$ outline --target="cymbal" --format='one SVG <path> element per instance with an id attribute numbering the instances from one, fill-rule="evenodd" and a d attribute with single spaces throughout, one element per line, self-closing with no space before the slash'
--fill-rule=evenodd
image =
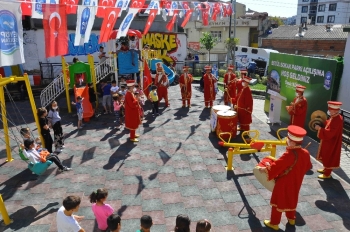
<path id="1" fill-rule="evenodd" d="M 318 110 L 314 111 L 311 115 L 311 120 L 316 119 L 314 118 L 319 118 L 323 121 L 325 122 L 327 119 L 327 114 L 324 112 L 320 110 Z"/>
<path id="2" fill-rule="evenodd" d="M 316 125 L 318 125 L 322 127 L 324 127 L 325 123 L 325 121 L 324 121 L 320 118 L 315 118 L 311 120 L 308 125 L 310 130 L 314 132 L 318 132 L 317 131 L 315 128 Z"/>

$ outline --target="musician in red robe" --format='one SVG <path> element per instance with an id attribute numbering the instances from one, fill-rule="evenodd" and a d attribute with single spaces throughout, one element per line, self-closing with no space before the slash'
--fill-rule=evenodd
<path id="1" fill-rule="evenodd" d="M 339 168 L 340 164 L 341 150 L 342 144 L 343 122 L 343 117 L 339 113 L 342 102 L 328 101 L 328 108 L 330 116 L 330 119 L 326 121 L 325 128 L 316 125 L 315 128 L 318 132 L 317 135 L 320 140 L 320 143 L 318 153 L 316 159 L 322 163 L 324 168 L 316 171 L 322 174 L 317 177 L 323 179 L 331 178 L 331 173 L 333 169 Z"/>
<path id="2" fill-rule="evenodd" d="M 187 105 L 190 109 L 191 107 L 191 102 L 190 104 L 192 92 L 192 83 L 193 79 L 192 75 L 188 73 L 189 69 L 188 71 L 189 67 L 187 66 L 183 66 L 183 72 L 184 72 L 180 77 L 179 81 L 181 93 L 182 101 L 182 106 L 183 108 L 186 107 L 186 102 L 187 100 Z"/>
<path id="3" fill-rule="evenodd" d="M 125 95 L 125 101 L 124 105 L 125 109 L 125 128 L 129 129 L 130 131 L 130 140 L 133 142 L 138 142 L 138 139 L 136 139 L 140 136 L 136 134 L 136 131 L 141 123 L 141 118 L 140 111 L 139 107 L 140 107 L 138 99 L 135 96 L 133 92 L 134 87 L 135 83 L 134 80 L 128 80 L 126 81 L 128 89 Z"/>
<path id="4" fill-rule="evenodd" d="M 286 108 L 290 116 L 291 116 L 290 121 L 290 125 L 295 125 L 304 128 L 307 110 L 307 100 L 303 95 L 304 92 L 306 88 L 305 86 L 297 85 L 296 88 L 296 93 L 297 95 L 291 103 L 290 106 L 286 106 Z"/>
<path id="5" fill-rule="evenodd" d="M 206 72 L 204 75 L 204 95 L 205 107 L 208 108 L 213 106 L 213 101 L 215 101 L 216 95 L 215 84 L 217 81 L 217 80 L 213 74 L 211 73 L 212 69 L 212 67 L 208 65 L 204 67 Z"/>
<path id="6" fill-rule="evenodd" d="M 245 70 L 241 70 L 240 73 L 240 77 L 241 78 L 237 79 L 237 85 L 236 83 L 237 89 L 237 95 L 238 95 L 240 91 L 241 91 L 243 87 L 242 83 L 243 81 L 243 77 L 247 76 L 247 71 Z"/>
<path id="7" fill-rule="evenodd" d="M 168 93 L 169 81 L 167 76 L 165 73 L 161 62 L 157 62 L 159 63 L 156 63 L 156 69 L 157 73 L 154 80 L 154 83 L 157 87 L 158 99 L 159 97 L 159 103 L 164 97 L 165 102 L 165 106 L 168 107 L 170 105 L 168 99 Z"/>
<path id="8" fill-rule="evenodd" d="M 270 220 L 263 220 L 266 226 L 275 230 L 279 230 L 279 225 L 281 220 L 282 212 L 285 212 L 289 225 L 295 225 L 296 209 L 298 201 L 298 197 L 304 176 L 308 170 L 312 168 L 309 152 L 301 147 L 302 140 L 306 133 L 305 129 L 294 125 L 288 127 L 288 133 L 286 150 L 280 158 L 264 165 L 267 167 L 260 167 L 258 171 L 266 172 L 269 181 L 275 179 L 275 185 L 271 197 L 270 204 L 272 207 Z"/>
<path id="9" fill-rule="evenodd" d="M 240 125 L 238 129 L 238 130 L 247 131 L 250 129 L 250 125 L 252 122 L 253 99 L 249 85 L 251 78 L 247 76 L 243 76 L 242 81 L 242 88 L 240 92 L 238 93 L 237 98 L 237 104 L 235 107 L 236 112 L 237 110 L 238 117 L 238 121 Z"/>
<path id="10" fill-rule="evenodd" d="M 234 66 L 233 65 L 229 65 L 227 73 L 224 76 L 224 91 L 225 89 L 224 96 L 224 103 L 225 105 L 229 105 L 229 103 L 234 104 L 235 104 L 236 100 L 237 92 L 237 80 L 236 76 L 233 71 L 234 70 Z"/>

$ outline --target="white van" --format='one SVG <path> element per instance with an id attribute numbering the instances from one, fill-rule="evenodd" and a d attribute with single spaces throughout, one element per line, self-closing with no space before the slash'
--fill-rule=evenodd
<path id="1" fill-rule="evenodd" d="M 249 62 L 254 61 L 256 64 L 256 74 L 258 74 L 261 76 L 266 76 L 267 74 L 267 70 L 269 62 L 269 59 L 270 53 L 279 53 L 278 51 L 270 49 L 258 48 L 242 46 L 237 46 L 235 51 L 236 67 L 237 70 L 247 69 L 249 64 Z"/>

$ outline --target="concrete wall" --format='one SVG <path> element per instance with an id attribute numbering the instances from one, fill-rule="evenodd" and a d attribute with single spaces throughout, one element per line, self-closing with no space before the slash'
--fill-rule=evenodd
<path id="1" fill-rule="evenodd" d="M 350 33 L 348 33 L 348 36 L 345 51 L 344 62 L 344 66 L 343 75 L 341 81 L 339 90 L 338 95 L 338 101 L 340 101 L 343 103 L 342 108 L 343 109 L 347 110 L 345 111 L 350 111 L 350 100 L 349 102 L 350 97 L 350 93 L 349 89 L 350 85 L 350 40 Z"/>
<path id="2" fill-rule="evenodd" d="M 304 55 L 315 55 L 334 56 L 339 54 L 344 55 L 345 46 L 346 42 L 345 40 L 307 40 L 300 38 L 294 39 L 286 39 L 282 40 L 276 39 L 262 39 L 262 48 L 271 48 L 283 53 L 295 54 Z M 332 45 L 335 49 L 329 49 Z"/>

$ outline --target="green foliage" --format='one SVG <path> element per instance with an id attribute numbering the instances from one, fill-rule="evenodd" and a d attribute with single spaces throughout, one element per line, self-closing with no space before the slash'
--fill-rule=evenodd
<path id="1" fill-rule="evenodd" d="M 210 62 L 210 52 L 214 47 L 217 44 L 218 40 L 217 38 L 213 36 L 210 32 L 202 32 L 203 36 L 199 39 L 201 46 L 202 49 L 206 49 L 209 53 L 209 64 Z"/>
<path id="2" fill-rule="evenodd" d="M 274 16 L 275 17 L 270 17 L 271 22 L 272 21 L 275 21 L 278 25 L 279 26 L 284 25 L 284 23 L 280 17 Z"/>
<path id="3" fill-rule="evenodd" d="M 265 76 L 261 77 L 258 75 L 256 76 L 258 76 L 257 80 L 258 78 L 258 83 L 263 85 L 267 85 L 267 79 L 269 79 Z"/>
<path id="4" fill-rule="evenodd" d="M 230 59 L 233 60 L 234 60 L 233 57 L 235 55 L 233 55 L 235 47 L 239 44 L 239 38 L 227 38 L 225 41 L 225 48 L 229 51 L 230 55 Z"/>
<path id="5" fill-rule="evenodd" d="M 224 76 L 227 71 L 224 69 L 219 69 L 219 75 L 220 77 L 224 77 Z"/>

